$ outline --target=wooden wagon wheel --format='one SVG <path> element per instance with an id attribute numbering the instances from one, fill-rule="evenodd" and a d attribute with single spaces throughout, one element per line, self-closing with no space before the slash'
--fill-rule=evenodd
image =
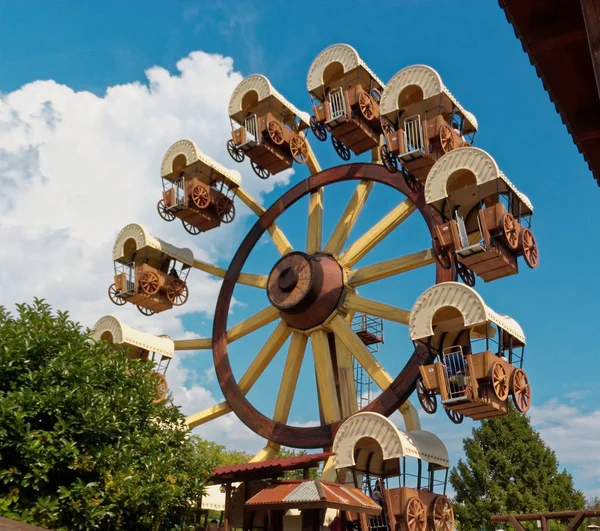
<path id="1" fill-rule="evenodd" d="M 308 157 L 308 146 L 304 138 L 297 134 L 294 134 L 290 141 L 290 151 L 295 161 L 300 164 L 304 164 Z"/>
<path id="2" fill-rule="evenodd" d="M 147 295 L 155 295 L 159 290 L 160 286 L 159 277 L 155 272 L 151 271 L 147 271 L 143 273 L 143 274 L 139 282 L 142 292 Z"/>
<path id="3" fill-rule="evenodd" d="M 152 403 L 159 403 L 165 400 L 167 396 L 168 392 L 168 386 L 166 378 L 163 374 L 154 373 L 157 381 L 155 391 L 156 396 Z"/>
<path id="4" fill-rule="evenodd" d="M 188 299 L 189 291 L 186 282 L 180 279 L 176 278 L 171 280 L 167 285 L 166 291 L 167 297 L 172 304 L 176 306 L 180 306 L 184 304 Z"/>
<path id="5" fill-rule="evenodd" d="M 235 143 L 231 138 L 227 142 L 227 150 L 231 158 L 235 161 L 239 163 L 243 162 L 245 158 L 245 154 Z"/>
<path id="6" fill-rule="evenodd" d="M 404 179 L 408 186 L 411 191 L 418 194 L 423 190 L 423 186 L 421 182 L 416 176 L 411 173 L 402 165 L 402 171 Z"/>
<path id="7" fill-rule="evenodd" d="M 120 306 L 124 305 L 127 302 L 118 296 L 118 291 L 114 283 L 108 288 L 108 294 L 110 299 L 115 305 Z"/>
<path id="8" fill-rule="evenodd" d="M 517 368 L 512 373 L 510 381 L 510 388 L 515 406 L 519 412 L 525 413 L 529 410 L 531 403 L 531 390 L 527 375 L 521 368 Z"/>
<path id="9" fill-rule="evenodd" d="M 201 230 L 198 228 L 183 220 L 182 219 L 182 224 L 184 228 L 188 233 L 192 235 L 196 235 L 200 234 Z"/>
<path id="10" fill-rule="evenodd" d="M 232 222 L 235 217 L 235 207 L 233 201 L 227 197 L 221 196 L 217 202 L 216 209 L 220 220 L 224 223 L 228 223 Z"/>
<path id="11" fill-rule="evenodd" d="M 382 130 L 384 134 L 389 135 L 387 134 L 391 134 L 395 131 L 392 125 L 389 120 L 381 116 L 380 121 Z"/>
<path id="12" fill-rule="evenodd" d="M 531 269 L 536 268 L 539 264 L 539 253 L 537 243 L 534 237 L 532 231 L 528 228 L 526 228 L 521 231 L 520 238 L 520 246 L 523 253 L 523 256 L 526 263 Z"/>
<path id="13" fill-rule="evenodd" d="M 396 173 L 398 170 L 398 164 L 396 158 L 393 153 L 390 152 L 387 146 L 385 144 L 380 147 L 381 156 L 383 164 L 387 170 L 391 173 Z"/>
<path id="14" fill-rule="evenodd" d="M 440 144 L 444 153 L 448 153 L 454 149 L 454 134 L 451 127 L 445 123 L 440 128 L 439 136 Z"/>
<path id="15" fill-rule="evenodd" d="M 434 392 L 426 388 L 422 378 L 418 378 L 416 385 L 416 390 L 418 399 L 422 407 L 428 414 L 432 414 L 436 412 L 437 408 L 437 398 Z"/>
<path id="16" fill-rule="evenodd" d="M 506 370 L 500 361 L 494 361 L 490 368 L 490 380 L 495 394 L 498 399 L 502 401 L 507 399 L 509 392 L 509 385 L 508 376 Z"/>
<path id="17" fill-rule="evenodd" d="M 424 503 L 418 497 L 412 497 L 407 500 L 404 509 L 404 515 L 407 531 L 426 531 L 427 523 L 427 515 Z"/>
<path id="18" fill-rule="evenodd" d="M 438 238 L 436 236 L 432 241 L 432 246 L 435 258 L 440 265 L 445 269 L 450 270 L 452 266 L 452 257 L 447 249 L 443 248 Z"/>
<path id="19" fill-rule="evenodd" d="M 519 237 L 517 223 L 513 215 L 509 212 L 505 212 L 502 217 L 501 222 L 502 229 L 504 238 L 506 242 L 510 249 L 515 250 L 519 247 Z"/>
<path id="20" fill-rule="evenodd" d="M 163 199 L 162 199 L 158 202 L 157 206 L 157 210 L 161 218 L 166 221 L 170 222 L 174 220 L 175 216 L 171 211 L 167 210 L 167 208 Z"/>
<path id="21" fill-rule="evenodd" d="M 435 531 L 454 531 L 454 515 L 452 505 L 447 496 L 441 495 L 436 498 L 433 509 L 433 522 Z"/>
<path id="22" fill-rule="evenodd" d="M 335 150 L 340 157 L 341 158 L 346 161 L 350 160 L 350 150 L 343 142 L 332 135 L 331 137 L 333 146 Z"/>
<path id="23" fill-rule="evenodd" d="M 264 180 L 264 179 L 268 179 L 270 175 L 269 171 L 253 161 L 251 161 L 251 166 L 256 175 L 260 178 Z"/>
<path id="24" fill-rule="evenodd" d="M 374 103 L 373 99 L 369 94 L 365 92 L 361 92 L 359 99 L 359 107 L 364 118 L 369 121 L 373 120 L 375 118 Z"/>
<path id="25" fill-rule="evenodd" d="M 456 266 L 458 275 L 466 285 L 471 286 L 469 287 L 474 287 L 476 283 L 476 278 L 474 272 L 462 263 L 458 261 Z"/>
<path id="26" fill-rule="evenodd" d="M 316 120 L 315 116 L 310 116 L 310 126 L 312 131 L 315 136 L 319 141 L 324 142 L 327 138 L 327 132 L 325 127 L 323 123 Z"/>
<path id="27" fill-rule="evenodd" d="M 270 120 L 267 124 L 267 130 L 271 141 L 277 145 L 281 145 L 284 140 L 284 133 L 283 128 L 280 122 L 274 120 Z"/>
<path id="28" fill-rule="evenodd" d="M 444 408 L 444 410 L 449 419 L 455 424 L 460 424 L 462 423 L 464 419 L 464 415 L 461 413 L 448 408 Z"/>
<path id="29" fill-rule="evenodd" d="M 192 200 L 195 206 L 199 209 L 203 209 L 207 208 L 210 204 L 210 197 L 208 189 L 205 187 L 200 185 L 196 185 L 192 190 Z"/>
<path id="30" fill-rule="evenodd" d="M 154 315 L 155 313 L 153 310 L 137 305 L 137 308 L 143 315 L 148 316 Z"/>

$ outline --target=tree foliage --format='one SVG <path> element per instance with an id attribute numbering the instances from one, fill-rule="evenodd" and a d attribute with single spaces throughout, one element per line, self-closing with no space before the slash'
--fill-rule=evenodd
<path id="1" fill-rule="evenodd" d="M 498 528 L 498 524 L 492 524 L 490 517 L 495 514 L 544 512 L 583 509 L 585 502 L 583 494 L 574 488 L 572 477 L 565 470 L 559 471 L 556 455 L 544 442 L 531 425 L 528 417 L 511 409 L 507 416 L 482 421 L 481 426 L 472 430 L 472 436 L 464 440 L 466 462 L 461 459 L 450 475 L 450 481 L 456 492 L 454 507 L 461 529 L 470 530 L 493 530 Z M 529 526 L 537 530 L 535 523 Z M 551 526 L 560 526 L 556 521 Z"/>
<path id="2" fill-rule="evenodd" d="M 185 523 L 186 507 L 200 496 L 205 481 L 218 460 L 218 454 L 210 447 L 190 437 L 179 409 L 170 403 L 154 404 L 155 382 L 149 363 L 128 360 L 122 347 L 89 341 L 89 333 L 70 320 L 67 313 L 53 313 L 47 304 L 37 300 L 31 305 L 19 305 L 16 318 L 0 307 L 0 515 L 56 529 L 177 529 Z"/>

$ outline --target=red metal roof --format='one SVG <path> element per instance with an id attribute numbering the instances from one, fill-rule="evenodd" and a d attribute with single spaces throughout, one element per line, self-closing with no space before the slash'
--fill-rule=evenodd
<path id="1" fill-rule="evenodd" d="M 356 511 L 372 514 L 377 514 L 381 513 L 381 507 L 357 488 L 330 482 L 305 480 L 307 481 L 285 481 L 267 487 L 248 500 L 245 505 L 256 509 L 260 507 L 285 510 L 292 508 L 304 509 L 315 508 L 332 508 Z"/>
<path id="2" fill-rule="evenodd" d="M 225 479 L 238 480 L 249 479 L 272 478 L 277 477 L 288 471 L 296 470 L 315 467 L 335 454 L 325 452 L 319 453 L 272 460 L 268 461 L 224 466 L 215 468 L 212 475 L 211 479 L 216 481 Z"/>

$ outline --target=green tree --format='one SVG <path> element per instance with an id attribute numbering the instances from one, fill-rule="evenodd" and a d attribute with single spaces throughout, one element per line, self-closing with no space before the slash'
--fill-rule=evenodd
<path id="1" fill-rule="evenodd" d="M 584 507 L 585 501 L 583 494 L 574 488 L 572 478 L 565 470 L 559 471 L 556 455 L 545 443 L 531 425 L 528 417 L 510 408 L 509 415 L 482 421 L 480 427 L 473 429 L 471 437 L 463 440 L 466 462 L 461 459 L 450 475 L 450 481 L 456 493 L 454 507 L 461 530 L 493 530 L 499 528 L 489 520 L 492 515 L 506 513 L 529 513 L 580 509 Z M 535 522 L 527 525 L 532 529 L 537 529 Z M 558 525 L 555 521 L 552 526 Z"/>
<path id="2" fill-rule="evenodd" d="M 0 306 L 0 479 L 0 515 L 56 529 L 177 529 L 184 525 L 188 508 L 201 495 L 203 485 L 219 457 L 212 447 L 190 437 L 178 408 L 168 401 L 161 404 L 153 403 L 156 382 L 149 363 L 127 360 L 123 347 L 90 341 L 88 332 L 70 320 L 67 313 L 53 313 L 47 304 L 37 300 L 31 305 L 19 305 L 16 318 Z"/>

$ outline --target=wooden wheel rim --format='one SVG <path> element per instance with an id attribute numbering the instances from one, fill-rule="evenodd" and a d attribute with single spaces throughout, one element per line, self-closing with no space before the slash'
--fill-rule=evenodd
<path id="1" fill-rule="evenodd" d="M 407 502 L 405 508 L 404 515 L 408 531 L 426 531 L 427 519 L 425 506 L 421 500 L 415 497 L 411 497 Z"/>
<path id="2" fill-rule="evenodd" d="M 437 399 L 435 393 L 434 393 L 426 388 L 422 378 L 418 378 L 416 385 L 417 397 L 422 407 L 426 413 L 431 414 L 435 413 L 437 409 Z"/>
<path id="3" fill-rule="evenodd" d="M 375 116 L 373 108 L 373 100 L 369 94 L 362 92 L 359 97 L 359 105 L 362 115 L 368 120 L 372 120 Z"/>
<path id="4" fill-rule="evenodd" d="M 308 156 L 308 147 L 306 141 L 300 136 L 295 134 L 292 138 L 290 142 L 290 150 L 293 157 L 296 162 L 301 164 L 305 163 Z"/>
<path id="5" fill-rule="evenodd" d="M 154 373 L 157 380 L 156 389 L 155 387 L 156 397 L 153 401 L 155 403 L 159 403 L 165 400 L 168 393 L 168 386 L 165 375 Z"/>
<path id="6" fill-rule="evenodd" d="M 512 250 L 516 250 L 518 248 L 519 240 L 517 232 L 517 227 L 515 218 L 507 211 L 502 218 L 502 223 L 504 236 L 509 246 Z"/>
<path id="7" fill-rule="evenodd" d="M 159 278 L 157 274 L 151 271 L 145 271 L 140 280 L 140 286 L 143 292 L 148 295 L 155 295 L 159 290 L 160 286 L 159 282 Z"/>
<path id="8" fill-rule="evenodd" d="M 118 292 L 114 283 L 108 287 L 108 294 L 110 299 L 115 305 L 120 306 L 126 304 L 126 301 L 120 298 L 117 294 Z"/>
<path id="9" fill-rule="evenodd" d="M 183 223 L 184 228 L 188 233 L 192 235 L 196 235 L 200 233 L 200 229 L 199 229 L 187 222 L 182 220 L 182 225 Z"/>
<path id="10" fill-rule="evenodd" d="M 283 129 L 280 123 L 276 121 L 272 120 L 267 123 L 267 128 L 270 139 L 277 145 L 281 145 L 283 143 L 284 139 Z"/>
<path id="11" fill-rule="evenodd" d="M 137 308 L 143 315 L 148 316 L 154 315 L 155 313 L 154 311 L 140 306 L 137 306 Z"/>
<path id="12" fill-rule="evenodd" d="M 231 138 L 227 143 L 227 149 L 229 154 L 233 160 L 239 163 L 243 162 L 245 155 L 236 145 Z"/>
<path id="13" fill-rule="evenodd" d="M 460 277 L 466 285 L 470 287 L 474 287 L 476 283 L 476 280 L 474 272 L 462 263 L 458 262 L 457 265 L 457 272 Z"/>
<path id="14" fill-rule="evenodd" d="M 193 188 L 192 193 L 192 200 L 196 207 L 200 209 L 204 209 L 208 207 L 210 203 L 210 199 L 208 190 L 204 187 L 199 185 Z"/>
<path id="15" fill-rule="evenodd" d="M 257 434 L 277 444 L 299 448 L 315 448 L 332 446 L 334 435 L 341 422 L 307 427 L 293 426 L 274 421 L 257 410 L 246 398 L 240 389 L 234 376 L 228 357 L 227 324 L 233 292 L 242 269 L 251 252 L 267 229 L 278 219 L 281 214 L 303 197 L 324 186 L 338 182 L 366 180 L 387 185 L 411 199 L 423 218 L 431 234 L 434 230 L 434 220 L 425 202 L 423 193 L 416 194 L 410 190 L 403 179 L 398 179 L 379 164 L 356 163 L 334 167 L 313 175 L 284 193 L 257 221 L 245 238 L 233 257 L 220 289 L 213 324 L 213 362 L 218 380 L 225 399 L 242 422 Z M 408 399 L 415 389 L 421 363 L 431 361 L 430 357 L 424 360 L 414 352 L 405 366 L 388 388 L 362 410 L 376 412 L 388 417 L 404 402 Z M 436 264 L 436 284 L 452 280 L 451 272 Z"/>
<path id="16" fill-rule="evenodd" d="M 187 285 L 183 280 L 179 279 L 172 279 L 167 286 L 167 296 L 169 300 L 173 305 L 178 306 L 183 305 L 187 300 L 189 295 L 189 291 Z"/>
<path id="17" fill-rule="evenodd" d="M 382 158 L 382 161 L 387 170 L 391 173 L 397 172 L 398 168 L 396 159 L 394 155 L 389 151 L 388 147 L 385 144 L 381 146 L 380 150 Z"/>
<path id="18" fill-rule="evenodd" d="M 529 382 L 526 373 L 522 369 L 518 368 L 513 373 L 511 379 L 511 385 L 513 397 L 513 401 L 518 411 L 525 413 L 529 410 L 531 403 L 531 391 Z"/>
<path id="19" fill-rule="evenodd" d="M 495 394 L 499 400 L 503 401 L 508 397 L 509 391 L 509 386 L 507 374 L 505 369 L 502 363 L 497 361 L 492 364 L 490 371 L 493 389 Z"/>
<path id="20" fill-rule="evenodd" d="M 539 263 L 539 256 L 537 243 L 533 235 L 533 234 L 529 228 L 524 228 L 521 234 L 521 244 L 524 258 L 527 264 L 531 268 L 536 268 Z"/>
<path id="21" fill-rule="evenodd" d="M 454 146 L 454 138 L 452 130 L 449 125 L 444 123 L 440 129 L 439 135 L 440 143 L 444 153 L 448 153 L 448 152 L 453 150 Z"/>
<path id="22" fill-rule="evenodd" d="M 252 161 L 251 164 L 252 168 L 256 175 L 262 179 L 266 179 L 270 176 L 270 172 L 266 169 Z"/>
<path id="23" fill-rule="evenodd" d="M 217 213 L 220 219 L 224 223 L 229 223 L 234 220 L 235 214 L 235 207 L 233 201 L 225 197 L 221 197 L 217 203 Z"/>
<path id="24" fill-rule="evenodd" d="M 460 424 L 462 423 L 464 419 L 464 415 L 462 413 L 455 411 L 451 409 L 446 409 L 445 407 L 445 410 L 446 414 L 451 421 L 456 424 Z"/>
<path id="25" fill-rule="evenodd" d="M 447 250 L 442 248 L 441 244 L 438 238 L 433 238 L 432 245 L 435 257 L 437 262 L 445 269 L 450 270 L 452 266 L 452 258 Z"/>
<path id="26" fill-rule="evenodd" d="M 158 202 L 157 206 L 157 210 L 159 214 L 162 219 L 169 222 L 174 220 L 175 219 L 175 215 L 171 212 L 167 210 L 167 208 L 163 199 L 162 199 Z"/>
<path id="27" fill-rule="evenodd" d="M 433 518 L 435 531 L 453 531 L 454 527 L 454 515 L 452 506 L 450 500 L 445 496 L 440 496 L 434 501 Z"/>
<path id="28" fill-rule="evenodd" d="M 350 158 L 350 151 L 348 147 L 341 141 L 332 135 L 332 143 L 336 151 L 341 158 L 347 162 Z"/>

